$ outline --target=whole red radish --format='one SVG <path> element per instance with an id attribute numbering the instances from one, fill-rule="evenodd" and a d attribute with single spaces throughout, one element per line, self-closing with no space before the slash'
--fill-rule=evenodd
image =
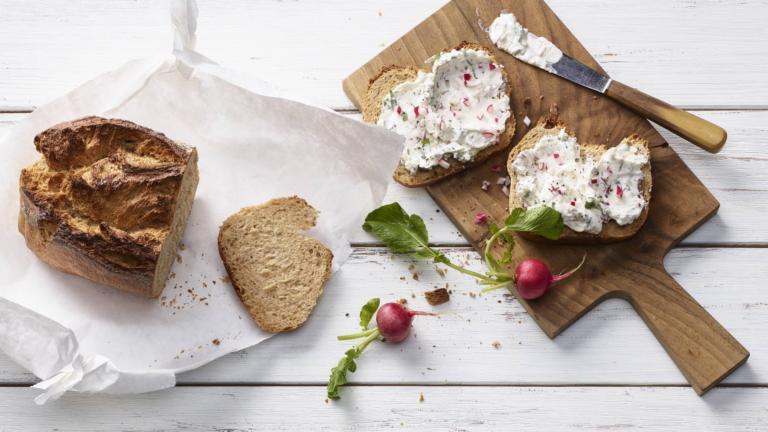
<path id="1" fill-rule="evenodd" d="M 531 300 L 541 297 L 549 288 L 554 283 L 568 277 L 580 268 L 584 261 L 576 268 L 564 274 L 557 276 L 553 276 L 547 266 L 539 260 L 533 259 L 526 259 L 517 266 L 515 273 L 515 284 L 519 294 L 525 299 Z"/>
<path id="2" fill-rule="evenodd" d="M 380 307 L 376 316 L 376 321 L 379 329 L 383 337 L 390 342 L 399 342 L 405 339 L 409 336 L 414 315 L 425 315 L 436 316 L 432 313 L 420 312 L 411 310 L 398 303 L 387 303 Z"/>

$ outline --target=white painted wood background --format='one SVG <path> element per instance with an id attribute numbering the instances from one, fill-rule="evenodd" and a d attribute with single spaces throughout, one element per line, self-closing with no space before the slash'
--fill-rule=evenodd
<path id="1" fill-rule="evenodd" d="M 178 377 L 181 386 L 154 394 L 119 396 L 69 394 L 59 401 L 39 408 L 32 403 L 34 377 L 0 353 L 0 431 L 54 430 L 69 431 L 124 430 L 377 430 L 393 428 L 416 430 L 556 430 L 768 430 L 768 197 L 768 25 L 768 2 L 761 0 L 726 1 L 708 0 L 547 0 L 551 7 L 613 77 L 717 123 L 729 131 L 729 142 L 719 155 L 710 155 L 662 130 L 664 136 L 722 204 L 718 215 L 669 253 L 665 263 L 670 273 L 753 354 L 747 364 L 702 398 L 697 397 L 640 318 L 626 302 L 613 299 L 602 304 L 551 342 L 510 295 L 492 293 L 473 298 L 465 294 L 479 291 L 473 281 L 451 270 L 442 278 L 426 263 L 388 253 L 376 239 L 362 232 L 354 240 L 357 247 L 350 261 L 327 285 L 325 293 L 306 326 Z M 223 65 L 305 93 L 309 97 L 359 119 L 340 87 L 343 78 L 438 8 L 446 0 L 327 0 L 320 2 L 285 0 L 199 0 L 198 51 Z M 169 51 L 171 43 L 166 1 L 98 0 L 45 1 L 0 0 L 0 138 L 31 109 L 130 59 Z M 390 301 L 404 296 L 414 308 L 429 309 L 420 293 L 446 283 L 457 292 L 450 304 L 435 309 L 458 312 L 462 317 L 418 318 L 414 337 L 399 345 L 377 344 L 367 350 L 340 401 L 326 404 L 324 383 L 347 345 L 334 337 L 354 329 L 359 306 L 374 295 Z M 391 186 L 387 198 L 426 218 L 432 242 L 479 270 L 483 263 L 424 191 Z M 409 264 L 423 268 L 419 282 L 410 278 Z"/>

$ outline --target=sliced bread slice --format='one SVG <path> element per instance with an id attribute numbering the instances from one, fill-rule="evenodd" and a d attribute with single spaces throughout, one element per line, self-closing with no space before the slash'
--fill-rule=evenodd
<path id="1" fill-rule="evenodd" d="M 515 130 L 515 122 L 514 113 L 511 114 L 505 125 L 505 131 L 501 134 L 499 143 L 486 148 L 479 152 L 471 162 L 463 163 L 449 157 L 445 159 L 450 165 L 449 169 L 438 166 L 428 170 L 420 169 L 413 175 L 400 162 L 393 176 L 395 181 L 407 187 L 420 187 L 425 186 L 468 168 L 479 164 L 508 147 L 512 140 Z M 419 70 L 409 66 L 404 67 L 394 65 L 383 68 L 381 72 L 370 80 L 369 87 L 364 100 L 362 112 L 364 122 L 374 124 L 378 122 L 382 108 L 382 99 L 393 89 L 404 82 L 411 81 L 416 78 Z M 499 64 L 498 60 L 493 55 L 488 47 L 464 41 L 453 49 L 457 50 L 466 49 L 480 50 L 488 52 L 493 62 Z M 511 86 L 506 71 L 502 69 L 502 74 L 507 85 L 506 92 L 511 97 Z M 450 52 L 452 48 L 446 48 L 442 52 Z"/>
<path id="2" fill-rule="evenodd" d="M 646 220 L 650 205 L 652 181 L 649 143 L 638 134 L 632 134 L 621 142 L 637 148 L 639 152 L 647 157 L 649 162 L 642 169 L 644 177 L 641 184 L 641 190 L 647 204 L 637 219 L 630 224 L 622 226 L 613 220 L 604 224 L 600 233 L 594 234 L 574 231 L 566 226 L 561 237 L 554 241 L 535 234 L 524 232 L 518 232 L 523 237 L 535 241 L 545 243 L 572 244 L 592 244 L 616 242 L 629 238 L 637 232 Z M 557 116 L 550 115 L 540 119 L 536 126 L 529 131 L 510 153 L 507 164 L 511 179 L 509 201 L 509 210 L 523 206 L 516 193 L 517 179 L 511 167 L 512 163 L 516 160 L 521 151 L 533 148 L 544 136 L 558 134 L 564 127 L 569 136 L 576 137 Z M 580 143 L 582 157 L 590 156 L 597 161 L 609 148 L 603 145 Z"/>
<path id="3" fill-rule="evenodd" d="M 287 198 L 276 198 L 260 205 L 244 208 L 227 219 L 221 226 L 218 239 L 219 251 L 229 277 L 238 296 L 258 325 L 265 330 L 275 332 L 292 330 L 302 325 L 307 319 L 323 291 L 324 283 L 330 276 L 333 254 L 318 241 L 300 234 L 314 226 L 319 212 L 302 199 L 294 196 Z"/>

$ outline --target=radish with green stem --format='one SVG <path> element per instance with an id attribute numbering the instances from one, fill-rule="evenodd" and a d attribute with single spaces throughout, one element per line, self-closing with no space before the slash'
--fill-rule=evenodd
<path id="1" fill-rule="evenodd" d="M 542 296 L 553 284 L 570 276 L 582 266 L 585 260 L 586 255 L 579 266 L 568 272 L 557 276 L 553 276 L 548 267 L 540 261 L 535 259 L 527 259 L 521 262 L 517 267 L 515 273 L 515 287 L 522 298 L 529 300 L 536 299 Z"/>
<path id="2" fill-rule="evenodd" d="M 338 336 L 338 340 L 350 340 L 364 338 L 355 347 L 347 351 L 336 367 L 332 369 L 327 390 L 328 398 L 333 399 L 339 399 L 338 388 L 347 382 L 346 375 L 347 371 L 355 373 L 357 366 L 355 361 L 370 343 L 382 336 L 388 342 L 399 342 L 407 338 L 410 333 L 413 319 L 417 315 L 423 315 L 436 316 L 437 314 L 411 310 L 398 303 L 388 303 L 379 308 L 380 300 L 376 298 L 369 301 L 362 309 L 360 315 L 360 324 L 364 331 L 358 333 L 342 336 Z M 378 328 L 367 329 L 374 312 L 376 315 Z"/>
<path id="3" fill-rule="evenodd" d="M 366 218 L 363 229 L 377 235 L 394 252 L 406 252 L 415 251 L 414 257 L 418 259 L 431 259 L 435 263 L 441 263 L 457 271 L 479 279 L 481 285 L 488 285 L 490 290 L 513 286 L 514 278 L 501 266 L 511 262 L 511 253 L 515 241 L 510 231 L 526 231 L 535 233 L 550 239 L 558 239 L 563 230 L 563 222 L 560 213 L 549 207 L 534 208 L 526 211 L 521 208 L 515 209 L 505 221 L 504 227 L 499 229 L 494 222 L 490 228 L 492 236 L 486 244 L 485 257 L 489 271 L 484 274 L 471 271 L 452 263 L 443 253 L 428 246 L 428 233 L 422 218 L 417 215 L 408 215 L 397 202 L 381 207 L 371 212 Z M 508 242 L 506 252 L 500 261 L 495 259 L 490 253 L 491 244 L 498 239 Z"/>

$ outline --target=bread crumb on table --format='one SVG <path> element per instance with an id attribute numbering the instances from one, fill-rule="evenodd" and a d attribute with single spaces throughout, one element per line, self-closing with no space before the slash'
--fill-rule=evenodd
<path id="1" fill-rule="evenodd" d="M 407 303 L 407 299 L 403 298 L 402 298 L 397 301 L 397 302 L 402 305 L 406 304 Z"/>
<path id="2" fill-rule="evenodd" d="M 178 254 L 177 253 L 176 258 L 179 263 L 182 263 L 183 261 L 182 257 L 180 257 L 182 256 Z"/>
<path id="3" fill-rule="evenodd" d="M 216 339 L 212 341 L 212 344 L 216 346 L 219 346 L 221 343 L 219 339 Z"/>
<path id="4" fill-rule="evenodd" d="M 450 296 L 448 292 L 445 288 L 440 288 L 433 291 L 425 292 L 425 296 L 428 303 L 433 306 L 439 305 L 447 302 L 450 300 Z"/>
<path id="5" fill-rule="evenodd" d="M 491 345 L 496 348 L 498 348 L 500 346 L 500 342 L 496 341 L 491 344 Z"/>
<path id="6" fill-rule="evenodd" d="M 424 398 L 423 393 L 420 393 L 419 402 L 423 402 L 424 400 Z"/>
<path id="7" fill-rule="evenodd" d="M 419 275 L 415 273 L 413 275 L 413 279 L 418 281 L 419 279 Z"/>

